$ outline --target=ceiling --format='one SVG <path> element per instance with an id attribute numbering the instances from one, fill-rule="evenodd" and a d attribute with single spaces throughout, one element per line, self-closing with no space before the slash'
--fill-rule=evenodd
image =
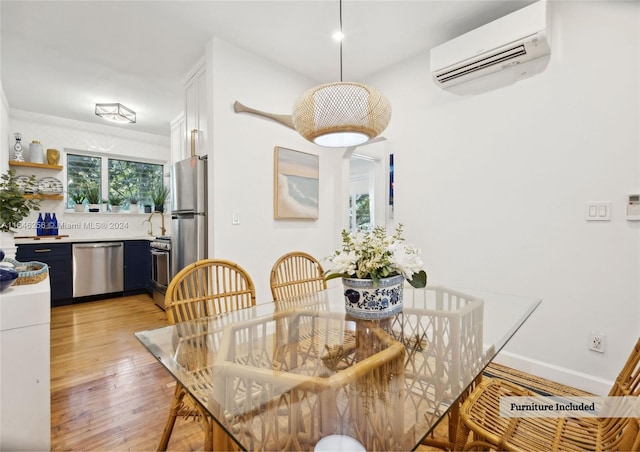
<path id="1" fill-rule="evenodd" d="M 137 123 L 120 127 L 169 136 L 171 122 L 183 109 L 182 87 L 186 75 L 204 54 L 207 42 L 217 36 L 239 47 L 260 55 L 320 83 L 339 80 L 339 46 L 330 36 L 339 29 L 339 0 L 223 1 L 19 1 L 1 0 L 0 5 L 0 73 L 2 85 L 11 108 L 90 122 L 105 123 L 93 113 L 95 102 L 119 102 L 136 111 Z M 409 57 L 424 53 L 426 58 L 431 47 L 532 3 L 526 0 L 413 0 L 407 1 L 343 0 L 343 27 L 346 37 L 343 44 L 343 79 L 360 81 Z"/>

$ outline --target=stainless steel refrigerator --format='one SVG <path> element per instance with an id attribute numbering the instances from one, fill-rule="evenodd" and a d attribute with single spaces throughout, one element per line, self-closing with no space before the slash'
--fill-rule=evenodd
<path id="1" fill-rule="evenodd" d="M 172 167 L 171 178 L 172 208 L 171 267 L 172 278 L 182 269 L 193 262 L 206 258 L 208 245 L 207 232 L 207 157 L 193 156 L 187 159 L 175 163 Z"/>

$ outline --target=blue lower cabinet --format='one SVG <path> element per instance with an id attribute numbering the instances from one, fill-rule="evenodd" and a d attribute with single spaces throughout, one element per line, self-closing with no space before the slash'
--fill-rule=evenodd
<path id="1" fill-rule="evenodd" d="M 43 244 L 21 244 L 17 246 L 16 260 L 23 262 L 37 261 L 46 263 L 49 267 L 49 276 L 51 287 L 51 307 L 73 304 L 73 270 L 72 243 L 45 243 Z M 124 242 L 124 295 L 150 292 L 151 267 L 150 242 L 146 240 L 133 240 Z"/>
<path id="2" fill-rule="evenodd" d="M 125 242 L 124 255 L 124 289 L 125 295 L 147 292 L 149 291 L 149 284 L 151 277 L 151 265 L 150 242 L 146 240 L 132 240 Z"/>
<path id="3" fill-rule="evenodd" d="M 34 261 L 46 263 L 49 267 L 49 276 L 51 288 L 51 307 L 72 304 L 73 289 L 72 254 L 70 243 L 54 244 L 47 243 L 35 245 L 27 244 L 22 244 L 17 247 L 16 259 L 20 262 L 29 262 Z"/>

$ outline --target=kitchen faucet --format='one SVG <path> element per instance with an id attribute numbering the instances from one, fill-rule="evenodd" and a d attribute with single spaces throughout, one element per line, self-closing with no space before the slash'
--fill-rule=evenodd
<path id="1" fill-rule="evenodd" d="M 149 223 L 150 226 L 149 227 L 147 235 L 148 234 L 150 237 L 152 234 L 152 225 L 151 221 L 148 220 L 150 219 L 147 219 L 143 221 L 142 224 L 143 226 L 145 223 Z"/>
<path id="2" fill-rule="evenodd" d="M 148 221 L 150 224 L 150 230 L 149 234 L 152 235 L 153 224 L 151 223 L 152 218 L 155 214 L 159 214 L 161 217 L 161 236 L 165 236 L 166 234 L 165 221 L 164 214 L 161 212 L 153 211 L 147 220 L 144 222 Z"/>

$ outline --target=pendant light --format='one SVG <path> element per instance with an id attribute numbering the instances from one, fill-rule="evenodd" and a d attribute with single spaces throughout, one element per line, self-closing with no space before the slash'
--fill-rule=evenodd
<path id="1" fill-rule="evenodd" d="M 331 147 L 346 147 L 360 145 L 378 136 L 387 126 L 391 117 L 391 107 L 385 96 L 375 88 L 361 83 L 342 81 L 342 40 L 340 40 L 340 82 L 319 85 L 306 91 L 294 105 L 292 119 L 295 129 L 306 139 L 322 146 Z M 340 0 L 340 32 L 342 35 L 342 0 Z"/>

